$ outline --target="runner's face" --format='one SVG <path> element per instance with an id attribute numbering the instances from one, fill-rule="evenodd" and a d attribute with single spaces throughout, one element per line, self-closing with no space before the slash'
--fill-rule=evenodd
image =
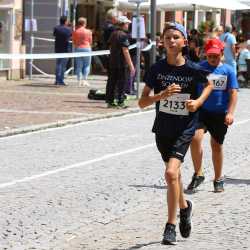
<path id="1" fill-rule="evenodd" d="M 218 66 L 220 64 L 221 60 L 221 58 L 222 54 L 208 54 L 207 56 L 207 60 L 210 65 L 213 66 Z"/>
<path id="2" fill-rule="evenodd" d="M 178 53 L 182 51 L 182 48 L 186 46 L 186 41 L 183 36 L 181 32 L 177 30 L 171 29 L 169 29 L 165 32 L 164 37 L 164 45 L 167 50 L 167 53 L 171 53 L 170 54 L 174 53 L 174 54 Z"/>

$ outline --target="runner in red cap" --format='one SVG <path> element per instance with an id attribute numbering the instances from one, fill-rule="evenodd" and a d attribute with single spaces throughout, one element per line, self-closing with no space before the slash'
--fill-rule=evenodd
<path id="1" fill-rule="evenodd" d="M 226 135 L 228 126 L 232 124 L 234 120 L 234 112 L 236 107 L 238 83 L 233 70 L 228 64 L 222 64 L 221 60 L 223 55 L 224 44 L 218 39 L 214 38 L 207 41 L 205 48 L 205 52 L 208 59 L 200 64 L 202 67 L 210 72 L 208 79 L 212 81 L 214 85 L 214 88 L 211 94 L 202 106 L 199 115 L 199 125 L 196 131 L 191 144 L 191 154 L 195 172 L 190 183 L 187 188 L 188 191 L 195 192 L 198 186 L 203 182 L 205 178 L 203 174 L 202 163 L 203 150 L 202 147 L 202 140 L 207 130 L 211 136 L 212 159 L 214 167 L 214 179 L 213 183 L 215 192 L 220 192 L 224 191 L 224 182 L 222 174 L 223 158 L 223 144 L 225 136 Z M 201 93 L 203 86 L 199 85 L 198 93 Z"/>

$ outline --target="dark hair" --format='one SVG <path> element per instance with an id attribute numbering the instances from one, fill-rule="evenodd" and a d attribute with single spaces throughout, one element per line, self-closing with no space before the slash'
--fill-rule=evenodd
<path id="1" fill-rule="evenodd" d="M 198 30 L 196 29 L 192 29 L 190 32 L 191 35 L 197 35 L 198 34 Z"/>
<path id="2" fill-rule="evenodd" d="M 60 24 L 63 25 L 65 24 L 67 20 L 67 16 L 61 16 L 60 19 Z"/>

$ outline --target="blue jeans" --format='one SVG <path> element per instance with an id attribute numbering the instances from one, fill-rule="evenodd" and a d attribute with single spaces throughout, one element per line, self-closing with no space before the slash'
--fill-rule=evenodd
<path id="1" fill-rule="evenodd" d="M 56 61 L 56 84 L 64 84 L 64 72 L 65 72 L 68 60 L 68 58 L 57 58 Z"/>
<path id="2" fill-rule="evenodd" d="M 76 60 L 76 68 L 77 80 L 81 80 L 82 79 L 86 80 L 90 72 L 91 60 L 91 56 L 87 56 L 85 57 L 77 57 Z M 75 52 L 91 52 L 91 48 L 77 48 L 76 47 Z"/>

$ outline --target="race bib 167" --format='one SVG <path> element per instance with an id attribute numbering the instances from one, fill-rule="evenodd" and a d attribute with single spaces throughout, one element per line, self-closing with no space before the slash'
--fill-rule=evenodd
<path id="1" fill-rule="evenodd" d="M 214 90 L 225 90 L 227 86 L 227 76 L 225 75 L 213 74 L 209 74 L 207 78 L 208 80 L 212 81 L 214 86 Z"/>

